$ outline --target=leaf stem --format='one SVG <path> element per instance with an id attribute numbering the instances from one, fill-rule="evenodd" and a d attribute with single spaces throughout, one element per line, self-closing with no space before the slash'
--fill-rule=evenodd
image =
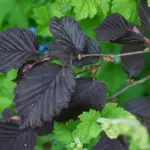
<path id="1" fill-rule="evenodd" d="M 76 73 L 76 75 L 77 75 L 87 72 L 92 71 L 92 69 L 96 69 L 102 66 L 105 62 L 100 63 L 102 64 L 94 65 L 90 68 L 86 70 Z"/>
<path id="2" fill-rule="evenodd" d="M 150 80 L 150 75 L 148 75 L 148 76 L 137 81 L 136 81 L 122 89 L 121 90 L 110 97 L 109 96 L 108 101 L 112 101 L 111 100 L 116 98 L 116 97 L 120 95 L 132 87 L 139 84 L 146 82 L 148 80 Z"/>
<path id="3" fill-rule="evenodd" d="M 101 57 L 99 56 L 106 57 L 112 57 L 113 58 L 121 56 L 126 56 L 137 55 L 146 53 L 150 53 L 150 49 L 149 51 L 150 48 L 145 48 L 145 50 L 143 51 L 130 52 L 126 53 L 118 54 L 82 54 L 84 55 L 80 54 L 80 59 L 87 57 L 95 57 L 93 56 L 97 57 Z"/>

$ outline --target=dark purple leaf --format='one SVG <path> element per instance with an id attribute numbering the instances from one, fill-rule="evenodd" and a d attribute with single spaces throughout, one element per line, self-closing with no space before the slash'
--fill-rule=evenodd
<path id="1" fill-rule="evenodd" d="M 111 139 L 105 135 L 106 136 L 103 136 L 93 149 L 94 150 L 129 150 L 128 144 L 126 142 L 123 137 L 119 137 L 116 139 Z"/>
<path id="2" fill-rule="evenodd" d="M 83 33 L 81 28 L 78 22 L 76 22 L 73 18 L 69 17 L 64 17 L 60 18 L 54 17 L 50 22 L 50 31 L 53 35 L 55 37 L 55 41 L 58 45 L 59 44 L 66 46 L 70 49 L 71 49 L 73 53 L 79 52 L 78 53 L 83 51 L 85 46 L 86 37 L 84 33 Z"/>
<path id="3" fill-rule="evenodd" d="M 138 76 L 141 71 L 143 70 L 145 62 L 145 58 L 144 54 L 139 54 L 135 55 L 125 56 L 121 57 L 122 62 L 121 62 L 124 69 L 130 76 L 134 77 Z M 122 50 L 121 53 L 121 54 L 125 53 L 129 53 L 139 51 L 143 51 L 144 49 L 143 45 L 124 45 Z"/>
<path id="4" fill-rule="evenodd" d="M 150 117 L 143 117 L 145 118 L 141 117 L 140 117 L 142 120 L 144 124 L 149 130 L 150 133 Z"/>
<path id="5" fill-rule="evenodd" d="M 145 97 L 141 98 L 137 98 L 129 101 L 125 104 L 125 109 L 134 114 L 135 115 L 142 117 L 150 117 L 150 98 L 145 98 L 147 97 L 143 98 Z"/>
<path id="6" fill-rule="evenodd" d="M 9 122 L 11 118 L 13 115 L 12 111 L 10 111 L 12 110 L 8 108 L 6 109 L 2 112 L 2 120 L 6 122 Z"/>
<path id="7" fill-rule="evenodd" d="M 0 122 L 0 149 L 3 150 L 34 150 L 34 147 L 36 143 L 36 137 L 37 137 L 36 133 L 33 129 L 29 128 L 23 129 L 24 130 L 19 129 L 19 125 L 15 123 L 9 122 L 10 123 L 6 122 Z"/>
<path id="8" fill-rule="evenodd" d="M 146 28 L 150 30 L 150 7 L 148 7 L 147 0 L 143 1 L 145 0 L 142 0 L 141 4 L 139 5 L 138 12 L 141 22 Z"/>
<path id="9" fill-rule="evenodd" d="M 55 121 L 65 123 L 71 119 L 76 120 L 77 120 L 79 115 L 83 113 L 85 111 L 90 111 L 88 110 L 96 108 L 92 106 L 91 107 L 91 102 L 86 102 L 84 103 L 73 100 L 71 100 L 68 106 L 68 108 L 63 108 L 59 115 L 54 117 L 54 119 Z"/>
<path id="10" fill-rule="evenodd" d="M 38 136 L 45 136 L 51 133 L 52 133 L 53 129 L 54 123 L 53 121 L 49 122 L 45 122 L 42 126 L 34 128 L 37 133 Z"/>
<path id="11" fill-rule="evenodd" d="M 13 29 L 9 29 L 5 31 L 4 32 L 9 36 L 10 33 L 12 33 L 16 35 L 21 38 L 21 39 L 26 41 L 27 45 L 31 45 L 29 44 L 33 45 L 36 50 L 40 49 L 39 48 L 39 45 L 36 37 L 34 33 L 33 35 L 33 32 L 29 30 L 21 28 L 11 28 Z M 29 40 L 28 40 L 26 40 L 26 38 L 26 36 L 29 38 Z M 29 42 L 30 39 L 31 42 L 32 43 Z"/>
<path id="12" fill-rule="evenodd" d="M 49 51 L 48 55 L 51 57 L 56 58 L 54 59 L 58 59 L 62 61 L 63 61 L 67 59 L 67 61 L 70 57 L 70 60 L 72 56 L 73 57 L 77 56 L 77 54 L 72 52 L 72 50 L 71 50 L 67 47 L 64 45 L 58 44 L 54 42 L 55 43 L 51 43 L 49 46 Z"/>
<path id="13" fill-rule="evenodd" d="M 99 109 L 105 105 L 106 101 L 106 92 L 107 94 L 106 88 L 106 84 L 105 86 L 104 82 L 96 80 L 92 80 L 92 79 L 88 77 L 84 77 L 82 78 L 78 78 L 76 82 L 76 90 L 73 97 L 72 101 L 76 101 L 76 103 L 84 104 L 86 103 L 91 105 L 91 108 L 94 108 L 99 110 Z"/>
<path id="14" fill-rule="evenodd" d="M 79 118 L 77 117 L 85 111 L 89 111 L 91 109 L 101 110 L 99 109 L 105 104 L 106 100 L 106 87 L 104 83 L 103 82 L 90 79 L 90 78 L 85 77 L 83 78 L 77 79 L 76 91 L 69 104 L 67 108 L 63 108 L 59 115 L 54 117 L 54 120 L 58 122 L 62 122 L 64 123 L 70 120 L 71 119 L 75 120 Z"/>
<path id="15" fill-rule="evenodd" d="M 74 93 L 75 89 L 76 82 L 74 81 L 76 80 L 75 75 L 71 67 L 70 66 L 66 67 L 62 67 L 54 64 L 50 64 L 49 62 L 46 62 L 36 66 L 31 70 L 29 72 L 25 73 L 23 79 L 20 81 L 15 90 L 15 105 L 16 109 L 21 117 L 22 123 L 22 127 L 30 125 L 40 125 L 40 123 L 46 121 L 50 121 L 53 117 L 54 116 L 59 114 L 63 108 L 67 107 L 69 103 L 72 94 Z"/>
<path id="16" fill-rule="evenodd" d="M 100 54 L 101 52 L 101 50 L 97 42 L 94 40 L 90 38 L 87 38 L 86 43 L 86 45 L 83 52 L 81 53 L 84 54 Z M 73 64 L 77 66 L 81 66 L 85 65 L 94 64 L 98 61 L 100 57 L 87 57 L 83 58 L 81 60 L 75 59 L 73 62 Z"/>
<path id="17" fill-rule="evenodd" d="M 135 25 L 128 23 L 128 21 L 122 16 L 118 14 L 112 14 L 108 16 L 96 30 L 96 36 L 99 41 L 111 41 L 111 42 L 124 44 L 131 43 L 137 44 L 142 43 L 142 44 L 144 43 L 144 39 L 143 36 L 140 31 Z"/>
<path id="18" fill-rule="evenodd" d="M 30 31 L 23 29 L 18 29 L 14 28 L 16 29 L 10 29 L 0 33 L 0 72 L 6 72 L 13 68 L 16 69 L 17 69 L 27 60 L 37 55 L 38 46 L 35 35 Z"/>
<path id="19" fill-rule="evenodd" d="M 144 98 L 138 98 L 128 101 L 125 105 L 125 109 L 127 110 L 136 116 L 137 116 L 137 117 L 141 122 L 145 124 L 145 126 L 149 128 L 150 130 L 150 98 L 142 97 Z"/>

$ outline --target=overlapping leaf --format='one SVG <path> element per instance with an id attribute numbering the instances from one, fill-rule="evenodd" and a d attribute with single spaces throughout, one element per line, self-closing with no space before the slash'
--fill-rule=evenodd
<path id="1" fill-rule="evenodd" d="M 96 30 L 96 36 L 98 40 L 103 41 L 111 41 L 111 42 L 124 44 L 129 43 L 135 43 L 133 44 L 140 43 L 144 43 L 144 39 L 140 31 L 135 25 L 128 23 L 128 21 L 122 16 L 118 14 L 112 14 L 108 16 Z"/>
<path id="2" fill-rule="evenodd" d="M 125 104 L 125 108 L 130 112 L 136 115 L 144 117 L 150 117 L 150 98 L 146 98 L 142 97 L 144 98 L 137 98 L 129 101 Z"/>
<path id="3" fill-rule="evenodd" d="M 36 55 L 36 52 L 38 48 L 38 46 L 35 35 L 30 31 L 23 29 L 19 29 L 13 28 L 15 29 L 10 29 L 0 33 L 0 72 L 6 72 L 13 68 L 16 69 L 20 67 L 24 62 L 32 56 Z"/>
<path id="4" fill-rule="evenodd" d="M 93 149 L 94 150 L 129 150 L 127 143 L 126 144 L 124 140 L 123 137 L 119 137 L 116 139 L 109 139 L 105 134 L 96 145 Z"/>
<path id="5" fill-rule="evenodd" d="M 101 50 L 97 42 L 94 40 L 90 38 L 87 38 L 86 43 L 86 45 L 83 52 L 81 53 L 84 54 L 100 54 Z M 86 57 L 84 58 L 80 59 L 82 60 L 75 59 L 73 62 L 74 65 L 79 66 L 87 65 L 96 63 L 99 59 L 101 57 Z"/>
<path id="6" fill-rule="evenodd" d="M 35 35 L 32 31 L 26 29 L 20 28 L 11 28 L 13 29 L 9 29 L 6 31 L 4 32 L 9 36 L 10 33 L 12 33 L 16 35 L 22 39 L 22 40 L 26 40 L 26 44 L 29 45 L 33 45 L 35 49 L 33 50 L 38 50 L 39 46 L 38 42 Z M 25 39 L 28 37 L 30 39 Z M 31 42 L 32 43 L 29 42 L 30 40 Z"/>
<path id="7" fill-rule="evenodd" d="M 70 6 L 71 5 L 73 5 L 74 9 L 74 12 L 77 20 L 80 20 L 88 18 L 92 18 L 96 15 L 100 15 L 101 17 L 105 17 L 109 11 L 109 9 L 110 5 L 109 7 L 110 0 L 75 0 L 77 1 L 72 0 L 74 1 L 69 1 Z"/>
<path id="8" fill-rule="evenodd" d="M 83 78 L 77 79 L 76 91 L 73 96 L 68 106 L 68 108 L 63 108 L 59 115 L 54 117 L 54 121 L 55 120 L 58 122 L 66 122 L 70 120 L 70 119 L 74 119 L 75 120 L 79 118 L 77 117 L 85 111 L 89 111 L 91 109 L 95 109 L 99 110 L 104 104 L 105 106 L 106 100 L 106 86 L 103 82 L 95 80 L 93 80 L 87 77 L 85 77 Z"/>
<path id="9" fill-rule="evenodd" d="M 79 116 L 80 120 L 79 124 L 77 125 L 75 131 L 74 129 L 73 135 L 74 137 L 78 137 L 80 139 L 81 143 L 85 144 L 86 142 L 86 144 L 90 143 L 90 142 L 93 138 L 97 138 L 100 134 L 100 133 L 102 130 L 98 123 L 96 122 L 97 120 L 100 116 L 100 115 L 99 111 L 97 111 L 90 109 L 90 111 L 89 112 L 85 112 L 83 113 Z"/>
<path id="10" fill-rule="evenodd" d="M 53 56 L 59 59 L 63 59 L 66 55 L 66 57 L 72 56 L 77 54 L 73 52 L 66 46 L 61 44 L 58 44 L 54 42 L 50 44 L 49 47 L 49 55 L 52 56 Z"/>
<path id="11" fill-rule="evenodd" d="M 15 123 L 9 122 L 0 122 L 0 149 L 3 150 L 34 150 L 34 147 L 36 143 L 36 133 L 33 129 L 29 128 L 23 129 L 24 130 L 19 129 L 19 125 Z"/>
<path id="12" fill-rule="evenodd" d="M 150 127 L 150 98 L 142 97 L 144 98 L 138 98 L 128 101 L 125 105 L 125 109 L 132 113 L 138 117 L 140 117 L 144 122 L 147 126 L 149 129 Z"/>
<path id="13" fill-rule="evenodd" d="M 106 86 L 102 81 L 94 80 L 90 79 L 92 78 L 86 77 L 82 77 L 84 78 L 80 78 L 75 82 L 77 82 L 76 91 L 74 95 L 73 100 L 77 102 L 77 103 L 91 105 L 91 108 L 94 108 L 99 110 L 99 109 L 105 105 L 106 101 Z"/>
<path id="14" fill-rule="evenodd" d="M 51 133 L 52 133 L 53 129 L 54 121 L 48 122 L 50 121 L 46 122 L 39 127 L 35 127 L 34 129 L 36 132 L 38 136 L 45 136 Z"/>
<path id="15" fill-rule="evenodd" d="M 82 52 L 85 46 L 86 38 L 85 34 L 82 31 L 80 26 L 73 18 L 69 17 L 65 17 L 59 18 L 55 17 L 51 20 L 50 25 L 50 32 L 52 33 L 55 38 L 55 42 L 58 44 L 66 45 L 68 48 L 72 50 L 72 52 Z"/>
<path id="16" fill-rule="evenodd" d="M 58 59 L 64 60 L 64 58 L 78 57 L 79 52 L 74 52 L 70 49 L 67 46 L 55 43 L 53 43 L 49 45 L 49 55 Z M 82 54 L 100 54 L 101 50 L 101 49 L 96 41 L 90 38 L 86 37 L 86 41 L 85 46 L 83 50 Z M 74 59 L 73 60 L 73 64 L 77 66 L 80 66 L 92 64 L 96 63 L 99 59 L 99 57 L 86 57 L 84 58 L 83 58 L 79 60 L 78 58 Z"/>
<path id="17" fill-rule="evenodd" d="M 86 103 L 87 102 L 83 103 L 85 102 L 82 103 L 81 101 L 81 103 L 77 101 L 73 100 L 71 100 L 68 106 L 68 108 L 63 108 L 59 115 L 54 117 L 54 120 L 58 122 L 62 122 L 64 123 L 70 120 L 70 119 L 77 120 L 79 115 L 83 113 L 85 111 L 89 111 L 92 107 L 90 102 Z"/>
<path id="18" fill-rule="evenodd" d="M 63 67 L 46 62 L 44 63 L 36 66 L 30 71 L 26 73 L 25 73 L 24 77 L 22 81 L 20 81 L 15 90 L 15 105 L 16 109 L 19 113 L 23 122 L 22 127 L 26 126 L 27 125 L 39 125 L 42 121 L 46 121 L 51 120 L 53 116 L 58 115 L 62 109 L 63 108 L 67 107 L 70 100 L 71 96 L 75 90 L 75 76 L 71 67 Z"/>
<path id="19" fill-rule="evenodd" d="M 139 6 L 138 13 L 140 17 L 141 22 L 146 28 L 150 30 L 150 6 L 149 8 L 146 0 L 144 0 L 146 1 L 142 0 L 141 4 Z"/>
<path id="20" fill-rule="evenodd" d="M 129 75 L 134 77 L 136 76 L 143 70 L 145 62 L 145 58 L 144 54 L 135 54 L 137 55 L 133 55 L 125 56 L 121 57 L 122 62 L 121 62 L 124 69 Z M 129 53 L 139 51 L 143 51 L 144 49 L 143 45 L 124 45 L 122 51 L 121 50 L 122 55 L 124 53 Z"/>

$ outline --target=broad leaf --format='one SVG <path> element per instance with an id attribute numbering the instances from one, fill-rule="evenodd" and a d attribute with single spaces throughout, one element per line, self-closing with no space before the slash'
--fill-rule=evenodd
<path id="1" fill-rule="evenodd" d="M 83 103 L 85 102 L 79 102 L 72 99 L 71 98 L 70 104 L 69 102 L 68 108 L 63 108 L 59 115 L 54 117 L 54 119 L 55 121 L 64 123 L 70 120 L 70 119 L 77 120 L 79 115 L 81 115 L 83 112 L 88 111 L 93 107 L 90 102 L 86 103 L 88 102 Z"/>
<path id="2" fill-rule="evenodd" d="M 146 0 L 145 1 L 143 0 L 142 1 L 139 7 L 138 12 L 138 13 L 140 17 L 141 22 L 146 28 L 150 30 L 150 6 L 149 8 Z"/>
<path id="3" fill-rule="evenodd" d="M 137 115 L 143 117 L 150 117 L 150 98 L 145 98 L 147 97 L 143 98 L 145 97 L 141 98 L 139 98 L 133 99 L 129 101 L 125 104 L 125 109 L 134 114 L 135 115 Z"/>
<path id="4" fill-rule="evenodd" d="M 81 53 L 84 54 L 100 54 L 101 50 L 97 42 L 94 40 L 90 38 L 87 38 L 86 40 L 86 44 L 83 52 Z M 73 64 L 77 66 L 81 66 L 85 65 L 94 64 L 98 61 L 100 57 L 87 57 L 83 58 L 81 60 L 75 59 L 73 62 Z"/>
<path id="5" fill-rule="evenodd" d="M 142 97 L 144 98 L 139 98 L 133 99 L 129 101 L 125 104 L 125 109 L 137 116 L 139 120 L 140 119 L 150 130 L 150 98 Z"/>
<path id="6" fill-rule="evenodd" d="M 112 14 L 108 16 L 96 30 L 96 36 L 99 41 L 111 41 L 111 42 L 124 44 L 129 43 L 135 43 L 133 44 L 140 43 L 144 43 L 144 39 L 140 31 L 135 25 L 128 23 L 128 21 L 122 16 L 118 14 Z"/>
<path id="7" fill-rule="evenodd" d="M 27 45 L 31 45 L 34 46 L 35 50 L 38 50 L 39 46 L 38 42 L 35 35 L 32 31 L 26 29 L 20 28 L 14 28 L 10 29 L 6 30 L 8 31 L 3 31 L 9 36 L 10 33 L 12 33 L 16 35 L 22 39 L 23 40 L 27 40 L 25 41 Z M 27 39 L 28 36 L 29 39 Z M 32 43 L 29 42 L 30 40 L 31 42 Z"/>
<path id="8" fill-rule="evenodd" d="M 111 139 L 105 135 L 99 140 L 99 141 L 93 149 L 94 150 L 129 150 L 128 146 L 124 139 L 122 138 L 124 137 L 119 137 L 116 139 Z"/>
<path id="9" fill-rule="evenodd" d="M 99 111 L 91 110 L 89 112 L 85 112 L 79 116 L 80 120 L 80 123 L 77 125 L 76 129 L 73 133 L 74 138 L 78 138 L 80 139 L 82 143 L 88 143 L 92 140 L 90 139 L 97 138 L 99 136 L 101 131 L 102 131 L 100 125 L 96 122 L 97 120 L 100 116 L 100 115 Z"/>
<path id="10" fill-rule="evenodd" d="M 9 122 L 10 123 L 6 122 L 0 122 L 0 144 L 1 150 L 24 150 L 22 149 L 29 150 L 34 150 L 34 147 L 36 143 L 36 134 L 34 130 L 30 128 L 22 129 L 24 130 L 19 129 L 19 125 L 15 123 Z"/>
<path id="11" fill-rule="evenodd" d="M 124 16 L 126 19 L 137 24 L 139 24 L 139 20 L 137 10 L 137 4 L 140 2 L 136 0 L 129 1 L 131 0 L 121 0 L 123 1 L 117 0 L 112 0 L 111 5 L 111 13 L 117 13 Z"/>
<path id="12" fill-rule="evenodd" d="M 56 139 L 66 145 L 69 144 L 73 141 L 74 141 L 73 137 L 72 136 L 72 132 L 71 128 L 70 130 L 68 126 L 64 124 L 60 124 L 56 122 L 54 125 L 54 129 L 55 137 L 54 135 L 55 139 Z"/>
<path id="13" fill-rule="evenodd" d="M 73 18 L 69 17 L 64 17 L 60 18 L 54 17 L 50 22 L 50 31 L 55 38 L 55 42 L 58 44 L 61 44 L 66 46 L 74 52 L 82 52 L 85 46 L 85 43 L 86 39 L 85 35 L 82 31 L 80 26 Z"/>
<path id="14" fill-rule="evenodd" d="M 133 77 L 138 76 L 141 71 L 143 70 L 145 62 L 145 58 L 144 54 L 135 54 L 137 55 L 133 55 L 125 56 L 121 57 L 121 61 L 122 59 L 121 63 L 124 69 L 129 75 Z M 125 53 L 129 53 L 139 51 L 143 51 L 144 49 L 143 45 L 124 45 L 122 50 L 121 53 L 121 54 Z"/>
<path id="15" fill-rule="evenodd" d="M 47 122 L 46 122 L 39 127 L 35 127 L 34 129 L 37 133 L 38 136 L 45 136 L 51 133 L 52 133 L 53 129 L 54 121 L 50 121 L 52 122 L 49 121 Z"/>
<path id="16" fill-rule="evenodd" d="M 66 67 L 62 67 L 54 64 L 50 64 L 49 62 L 46 62 L 39 65 L 35 66 L 32 70 L 24 74 L 23 80 L 20 81 L 15 90 L 15 105 L 16 109 L 21 117 L 22 121 L 22 125 L 23 127 L 27 125 L 40 125 L 41 122 L 44 121 L 52 120 L 53 116 L 58 115 L 61 111 L 63 108 L 68 107 L 68 106 L 71 96 L 75 90 L 75 86 L 76 84 L 75 79 L 75 75 L 71 67 L 70 66 Z"/>
<path id="17" fill-rule="evenodd" d="M 109 6 L 110 8 L 109 3 L 112 1 L 108 0 L 74 0 L 72 1 L 71 2 L 72 6 L 73 5 L 76 18 L 79 20 L 80 20 L 90 17 L 88 18 L 93 18 L 94 16 L 98 14 L 99 15 L 101 15 L 101 17 L 106 17 L 108 12 L 109 12 Z"/>
<path id="18" fill-rule="evenodd" d="M 47 0 L 45 4 L 43 5 L 38 5 L 38 7 L 34 7 L 33 10 L 33 17 L 37 24 L 36 30 L 37 28 L 37 34 L 43 37 L 48 37 L 50 35 L 49 30 L 48 23 L 51 17 L 52 18 L 54 16 L 60 17 L 63 16 L 63 15 L 60 10 L 60 5 L 57 4 L 57 2 L 53 3 L 52 2 Z M 36 0 L 34 1 L 38 2 Z M 31 3 L 30 4 L 31 6 Z"/>
<path id="19" fill-rule="evenodd" d="M 116 118 L 114 119 L 119 118 L 124 118 L 128 117 L 129 114 L 127 114 L 129 113 L 122 108 L 116 106 L 118 105 L 115 103 L 107 103 L 101 113 L 101 116 L 105 118 Z"/>
<path id="20" fill-rule="evenodd" d="M 93 108 L 96 109 L 100 109 L 102 106 L 103 108 L 106 102 L 106 85 L 101 81 L 96 80 L 92 80 L 92 79 L 88 77 L 85 77 L 77 79 L 77 84 L 75 93 L 73 99 L 73 101 L 76 101 L 77 103 L 90 105 L 92 109 Z"/>
<path id="21" fill-rule="evenodd" d="M 64 60 L 65 58 L 69 58 L 67 59 L 74 57 L 72 58 L 77 57 L 78 57 L 78 54 L 100 54 L 101 50 L 101 49 L 96 41 L 88 37 L 86 37 L 86 41 L 85 46 L 82 53 L 76 52 L 74 52 L 66 46 L 64 45 L 59 44 L 55 43 L 55 42 L 49 45 L 49 53 L 48 55 L 57 59 Z M 74 59 L 73 60 L 73 64 L 77 66 L 81 66 L 85 65 L 94 64 L 98 61 L 100 57 L 85 57 L 79 60 L 78 58 Z"/>
<path id="22" fill-rule="evenodd" d="M 37 54 L 38 46 L 35 35 L 30 31 L 23 29 L 19 29 L 13 28 L 15 29 L 10 29 L 0 33 L 0 72 L 6 72 L 13 68 L 16 69 L 17 69 L 27 60 L 31 57 Z"/>
<path id="23" fill-rule="evenodd" d="M 67 46 L 60 44 L 58 44 L 54 42 L 50 44 L 49 47 L 49 56 L 59 59 L 64 59 L 66 55 L 66 57 L 67 57 L 75 55 L 77 55 L 71 51 Z"/>

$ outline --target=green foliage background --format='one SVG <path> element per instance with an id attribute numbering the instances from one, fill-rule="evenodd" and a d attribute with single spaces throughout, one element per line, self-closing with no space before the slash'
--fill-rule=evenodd
<path id="1" fill-rule="evenodd" d="M 46 43 L 50 43 L 53 39 L 49 31 L 48 25 L 50 19 L 54 16 L 60 17 L 63 16 L 71 16 L 78 20 L 81 25 L 83 29 L 90 37 L 95 38 L 94 30 L 102 21 L 108 14 L 113 13 L 118 13 L 124 16 L 128 20 L 140 26 L 140 22 L 137 13 L 137 6 L 140 0 L 0 0 L 0 32 L 8 28 L 16 27 L 27 28 L 31 27 L 35 27 L 37 32 L 37 37 L 40 44 Z M 108 92 L 108 96 L 110 96 L 130 83 L 125 82 L 128 76 L 123 70 L 120 63 L 120 58 L 115 60 L 115 63 L 108 63 L 100 68 L 97 74 L 97 79 L 103 80 L 107 84 Z M 0 111 L 7 107 L 14 107 L 12 102 L 13 98 L 13 90 L 16 85 L 10 81 L 16 76 L 16 70 L 13 70 L 7 73 L 0 73 Z M 143 84 L 135 86 L 118 97 L 117 102 L 119 106 L 123 106 L 124 102 L 133 98 L 144 96 L 150 96 L 150 81 Z M 121 49 L 121 45 L 119 45 L 108 43 L 100 43 L 101 48 L 103 53 L 119 53 Z M 149 74 L 149 70 L 148 66 L 150 65 L 150 55 L 147 55 L 147 59 L 144 71 L 136 78 L 139 79 Z M 38 140 L 38 144 L 37 149 L 40 150 L 44 149 L 42 144 L 52 139 L 52 135 L 49 135 L 49 137 L 42 137 Z M 81 68 L 75 68 L 77 72 L 86 69 L 86 67 Z M 86 73 L 85 75 L 91 76 L 91 73 Z M 145 31 L 144 31 L 148 37 L 150 35 Z"/>

